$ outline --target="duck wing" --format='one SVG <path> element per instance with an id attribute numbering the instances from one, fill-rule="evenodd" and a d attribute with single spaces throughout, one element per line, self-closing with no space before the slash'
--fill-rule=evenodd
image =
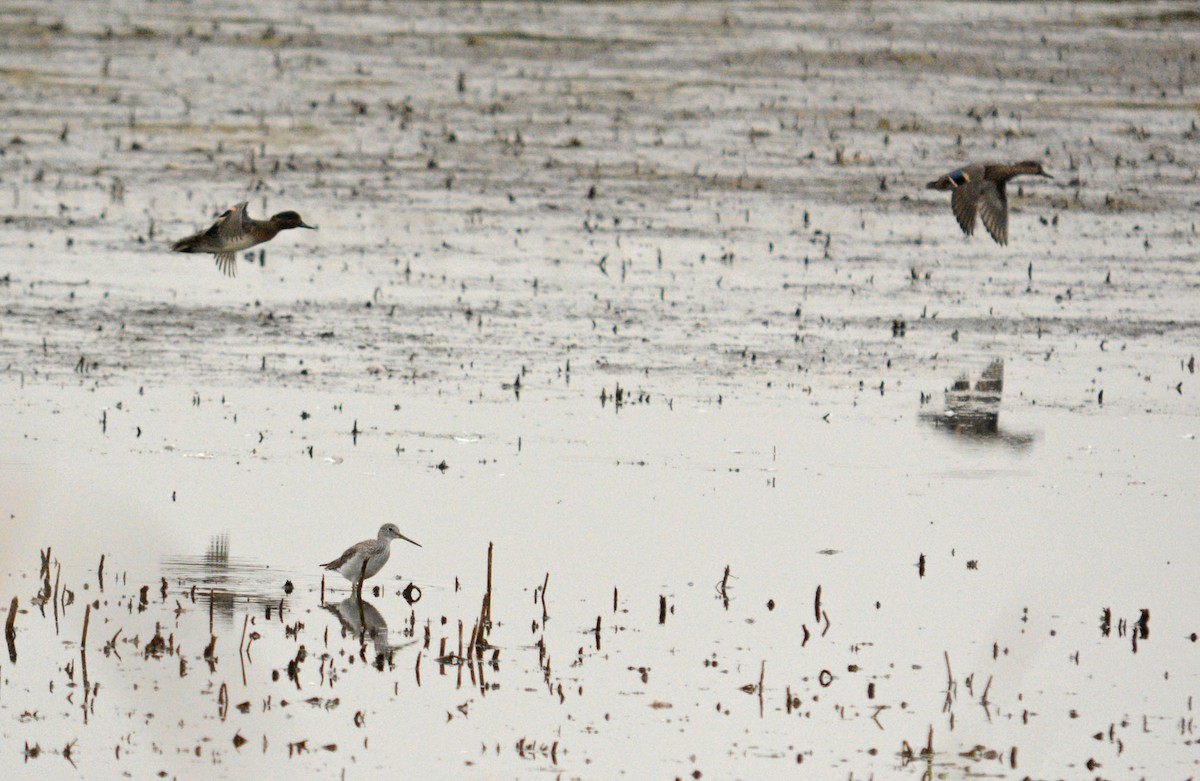
<path id="1" fill-rule="evenodd" d="M 981 180 L 972 179 L 964 182 L 953 190 L 951 201 L 952 210 L 959 224 L 965 235 L 972 236 L 974 231 L 976 222 L 977 206 L 980 196 Z"/>
<path id="2" fill-rule="evenodd" d="M 234 253 L 228 252 L 220 252 L 215 254 L 215 262 L 217 267 L 221 272 L 230 277 L 236 277 L 237 268 L 236 267 L 236 259 Z"/>
<path id="3" fill-rule="evenodd" d="M 1001 245 L 1007 245 L 1007 209 L 1006 186 L 1005 181 L 998 181 L 986 180 L 981 183 L 979 190 L 979 207 L 980 215 L 985 227 L 994 240 Z"/>
<path id="4" fill-rule="evenodd" d="M 217 251 L 215 255 L 216 266 L 221 272 L 230 277 L 236 277 L 236 258 L 234 252 L 221 250 L 236 246 L 245 239 L 248 218 L 247 213 L 248 202 L 242 201 L 220 215 L 206 233 L 205 237 Z"/>
<path id="5" fill-rule="evenodd" d="M 226 243 L 232 243 L 244 237 L 246 230 L 248 201 L 244 201 L 239 203 L 219 216 L 208 232 Z"/>
<path id="6" fill-rule="evenodd" d="M 244 237 L 247 219 L 246 214 L 247 202 L 242 202 L 218 216 L 211 226 L 197 233 L 175 242 L 172 246 L 172 251 L 196 253 L 219 253 L 235 239 Z M 218 266 L 222 267 L 222 261 L 218 260 Z"/>

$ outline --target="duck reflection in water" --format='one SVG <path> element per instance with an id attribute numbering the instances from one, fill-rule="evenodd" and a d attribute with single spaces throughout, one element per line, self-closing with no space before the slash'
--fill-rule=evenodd
<path id="1" fill-rule="evenodd" d="M 1002 359 L 994 359 L 973 385 L 966 374 L 961 375 L 945 393 L 945 409 L 941 411 L 921 412 L 918 416 L 926 422 L 955 436 L 974 441 L 1000 443 L 1019 450 L 1029 447 L 1035 440 L 1035 435 L 1027 433 L 1016 433 L 1002 429 L 999 424 L 999 409 L 1003 394 L 1004 376 L 1004 363 Z"/>
<path id="2" fill-rule="evenodd" d="M 372 643 L 375 653 L 374 666 L 383 671 L 385 664 L 391 665 L 393 652 L 404 645 L 394 646 L 390 643 L 388 636 L 388 626 L 382 614 L 373 604 L 356 596 L 351 596 L 335 604 L 326 603 L 321 606 L 335 615 L 341 625 L 344 635 L 356 637 L 362 645 L 361 657 L 364 662 L 367 642 Z"/>

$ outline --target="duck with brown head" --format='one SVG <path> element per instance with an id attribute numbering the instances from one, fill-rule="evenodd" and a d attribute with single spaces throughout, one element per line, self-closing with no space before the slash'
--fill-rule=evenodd
<path id="1" fill-rule="evenodd" d="M 217 267 L 228 276 L 236 276 L 236 264 L 234 254 L 272 239 L 281 231 L 295 228 L 316 229 L 316 226 L 306 224 L 298 213 L 290 210 L 278 213 L 267 220 L 257 220 L 249 217 L 246 212 L 248 202 L 241 202 L 218 217 L 210 227 L 205 230 L 174 242 L 172 250 L 178 252 L 215 254 Z"/>
<path id="2" fill-rule="evenodd" d="M 1040 160 L 1028 160 L 1014 163 L 1002 163 L 994 162 L 974 163 L 946 174 L 925 185 L 928 189 L 952 191 L 951 208 L 964 234 L 973 236 L 978 213 L 992 238 L 999 244 L 1006 245 L 1008 238 L 1008 211 L 1006 191 L 1006 183 L 1015 176 L 1032 175 L 1053 178 L 1044 168 Z"/>

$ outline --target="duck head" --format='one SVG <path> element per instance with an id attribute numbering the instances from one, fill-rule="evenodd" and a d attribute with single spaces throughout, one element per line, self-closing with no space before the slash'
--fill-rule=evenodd
<path id="1" fill-rule="evenodd" d="M 1041 161 L 1037 160 L 1028 160 L 1020 162 L 1016 166 L 1019 173 L 1031 175 L 1036 175 L 1048 178 L 1055 178 L 1047 172 L 1046 172 Z"/>
<path id="2" fill-rule="evenodd" d="M 317 229 L 316 226 L 309 225 L 305 223 L 297 212 L 288 210 L 271 216 L 271 222 L 276 226 L 278 230 L 283 230 L 296 228 Z"/>

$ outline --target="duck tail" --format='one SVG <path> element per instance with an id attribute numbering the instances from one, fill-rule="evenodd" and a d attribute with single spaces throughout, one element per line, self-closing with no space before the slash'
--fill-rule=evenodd
<path id="1" fill-rule="evenodd" d="M 171 250 L 175 252 L 197 252 L 197 236 L 190 236 L 176 241 L 171 245 Z"/>

